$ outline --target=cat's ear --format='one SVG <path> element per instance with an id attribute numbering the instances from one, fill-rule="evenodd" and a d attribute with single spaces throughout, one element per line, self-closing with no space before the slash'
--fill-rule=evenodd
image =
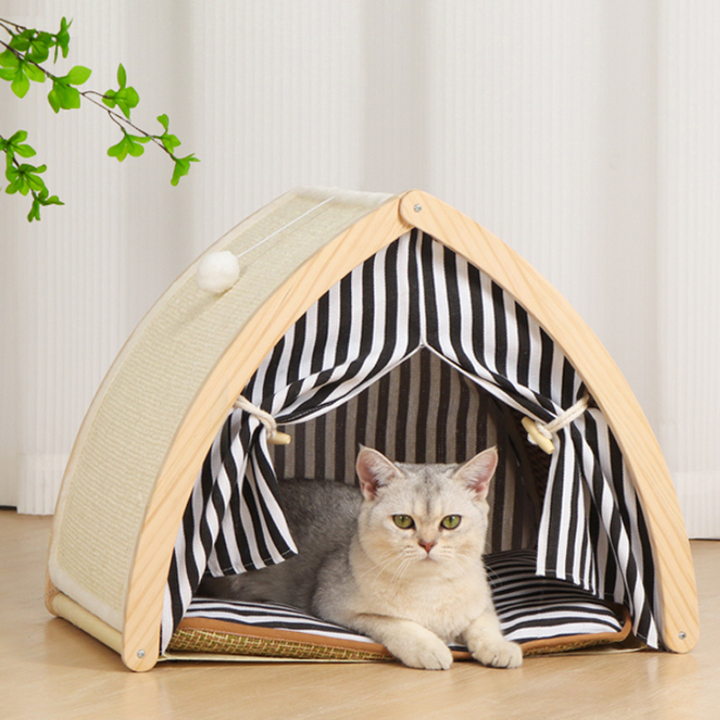
<path id="1" fill-rule="evenodd" d="M 377 495 L 379 488 L 387 484 L 398 475 L 398 469 L 392 462 L 377 450 L 361 446 L 357 459 L 356 468 L 363 496 L 368 500 L 373 500 Z"/>
<path id="2" fill-rule="evenodd" d="M 492 447 L 480 453 L 460 467 L 455 476 L 469 488 L 475 492 L 479 499 L 484 500 L 488 497 L 489 486 L 498 464 L 498 453 L 496 448 Z"/>

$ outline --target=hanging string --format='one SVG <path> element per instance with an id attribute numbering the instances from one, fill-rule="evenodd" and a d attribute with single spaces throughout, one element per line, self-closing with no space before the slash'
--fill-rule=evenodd
<path id="1" fill-rule="evenodd" d="M 335 199 L 335 197 L 330 197 L 325 200 L 317 205 L 316 205 L 261 240 L 254 245 L 235 256 L 239 259 L 254 250 L 280 233 L 284 231 L 310 214 L 314 212 L 323 206 Z"/>
<path id="2" fill-rule="evenodd" d="M 274 417 L 269 413 L 256 406 L 248 400 L 244 396 L 240 395 L 232 406 L 237 409 L 242 409 L 257 418 L 264 426 L 268 435 L 268 443 L 278 445 L 285 445 L 290 444 L 292 438 L 288 434 L 278 431 L 277 423 Z"/>
<path id="3" fill-rule="evenodd" d="M 590 395 L 586 392 L 582 398 L 552 421 L 548 423 L 543 423 L 528 417 L 523 418 L 522 423 L 528 434 L 527 436 L 528 442 L 539 447 L 549 454 L 553 454 L 555 447 L 553 441 L 554 435 L 560 430 L 579 418 L 585 411 L 589 405 Z"/>
<path id="4" fill-rule="evenodd" d="M 249 248 L 236 255 L 227 250 L 209 253 L 200 260 L 196 273 L 196 281 L 200 289 L 213 294 L 220 295 L 234 286 L 238 280 L 240 275 L 239 259 L 253 251 L 307 216 L 335 199 L 334 195 L 311 208 L 265 237 Z"/>

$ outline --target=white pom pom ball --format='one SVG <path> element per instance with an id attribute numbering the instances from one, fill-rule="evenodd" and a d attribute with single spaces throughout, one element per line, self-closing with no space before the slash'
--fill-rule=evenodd
<path id="1" fill-rule="evenodd" d="M 202 290 L 216 294 L 224 293 L 232 287 L 238 280 L 240 271 L 238 259 L 232 252 L 228 251 L 210 253 L 201 259 L 196 272 L 196 283 Z"/>

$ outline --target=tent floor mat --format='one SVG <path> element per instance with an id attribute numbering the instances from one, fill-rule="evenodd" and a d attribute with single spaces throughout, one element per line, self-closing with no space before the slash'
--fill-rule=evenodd
<path id="1" fill-rule="evenodd" d="M 236 659 L 318 661 L 393 661 L 393 657 L 383 646 L 346 628 L 319 619 L 291 606 L 220 599 L 195 598 L 172 638 L 165 659 Z M 521 644 L 524 656 L 574 651 L 602 645 L 615 645 L 629 639 L 632 621 L 626 608 L 596 598 L 589 592 L 563 581 L 535 575 L 535 552 L 528 550 L 493 553 L 484 557 L 498 615 L 506 638 Z M 465 647 L 452 645 L 454 659 L 472 659 Z"/>

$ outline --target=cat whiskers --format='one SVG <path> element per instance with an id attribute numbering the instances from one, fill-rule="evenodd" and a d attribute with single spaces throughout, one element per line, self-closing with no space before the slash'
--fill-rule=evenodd
<path id="1" fill-rule="evenodd" d="M 372 566 L 357 579 L 361 580 L 366 580 L 371 577 L 378 577 L 393 563 L 397 561 L 397 555 L 391 554 L 383 560 L 379 562 L 377 562 Z"/>
<path id="2" fill-rule="evenodd" d="M 448 556 L 442 558 L 443 565 L 450 570 L 456 575 L 460 575 L 464 573 L 467 569 L 464 563 L 460 562 L 456 556 Z"/>
<path id="3" fill-rule="evenodd" d="M 467 552 L 453 548 L 440 546 L 433 551 L 434 559 L 453 574 L 457 575 L 461 575 L 467 572 L 469 565 L 476 562 L 481 562 L 474 552 Z"/>
<path id="4" fill-rule="evenodd" d="M 493 569 L 485 565 L 486 576 L 490 579 L 497 581 L 500 580 L 501 576 Z"/>
<path id="5" fill-rule="evenodd" d="M 402 578 L 406 571 L 418 558 L 417 554 L 413 548 L 405 548 L 399 553 L 392 553 L 374 565 L 361 575 L 359 579 L 363 581 L 377 578 L 385 573 L 389 575 L 389 585 L 396 585 Z"/>
<path id="6" fill-rule="evenodd" d="M 399 564 L 389 582 L 394 585 L 401 579 L 407 569 L 416 558 L 415 554 L 407 551 L 404 551 Z"/>

